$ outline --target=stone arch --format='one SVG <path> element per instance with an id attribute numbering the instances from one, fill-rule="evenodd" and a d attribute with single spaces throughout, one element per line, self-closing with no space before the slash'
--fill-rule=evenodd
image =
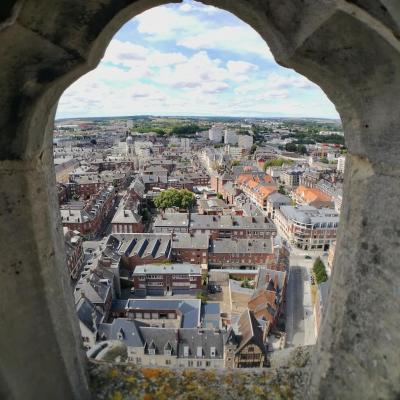
<path id="1" fill-rule="evenodd" d="M 345 194 L 332 287 L 331 300 L 315 355 L 309 397 L 314 398 L 393 398 L 399 394 L 399 353 L 392 350 L 400 347 L 399 312 L 399 294 L 400 280 L 396 270 L 400 256 L 400 216 L 396 210 L 400 193 L 400 160 L 397 156 L 400 148 L 400 122 L 397 103 L 400 78 L 400 6 L 396 0 L 234 0 L 203 0 L 205 4 L 213 5 L 231 12 L 252 26 L 267 42 L 278 63 L 294 69 L 319 85 L 335 104 L 343 120 L 349 153 L 345 185 Z M 89 2 L 63 0 L 28 0 L 15 0 L 1 5 L 0 24 L 0 216 L 3 257 L 0 266 L 1 319 L 0 332 L 0 393 L 9 398 L 31 397 L 42 398 L 88 398 L 88 392 L 74 313 L 72 300 L 66 279 L 59 217 L 55 193 L 51 148 L 52 125 L 57 101 L 63 90 L 76 79 L 96 66 L 112 36 L 123 23 L 144 10 L 171 1 L 159 0 L 94 0 Z M 21 298 L 18 291 L 21 286 L 32 289 Z M 386 338 L 377 344 L 370 339 L 380 337 L 383 330 Z"/>

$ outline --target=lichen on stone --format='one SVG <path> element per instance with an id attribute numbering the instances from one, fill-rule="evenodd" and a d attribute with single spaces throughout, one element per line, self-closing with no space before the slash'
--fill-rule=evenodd
<path id="1" fill-rule="evenodd" d="M 94 399 L 105 400 L 131 400 L 135 399 L 152 400 L 248 400 L 260 400 L 269 399 L 273 400 L 296 399 L 304 398 L 303 393 L 308 374 L 309 356 L 308 350 L 299 348 L 292 352 L 285 362 L 276 368 L 260 369 L 209 370 L 195 369 L 175 369 L 152 367 L 139 367 L 134 365 L 91 362 L 89 366 L 91 388 Z"/>

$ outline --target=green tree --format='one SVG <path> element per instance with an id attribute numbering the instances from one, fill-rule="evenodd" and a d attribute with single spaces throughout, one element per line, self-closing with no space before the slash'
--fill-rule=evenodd
<path id="1" fill-rule="evenodd" d="M 223 195 L 221 193 L 217 193 L 217 198 L 222 200 L 223 199 Z"/>
<path id="2" fill-rule="evenodd" d="M 194 206 L 196 202 L 195 197 L 193 193 L 186 189 L 176 190 L 178 189 L 169 189 L 162 192 L 155 197 L 154 202 L 155 206 L 160 209 L 164 209 L 172 207 L 176 207 L 181 208 L 188 209 Z"/>
<path id="3" fill-rule="evenodd" d="M 258 145 L 257 144 L 253 144 L 251 147 L 250 152 L 250 154 L 254 154 L 257 149 Z"/>
<path id="4" fill-rule="evenodd" d="M 322 260 L 321 260 L 319 256 L 315 261 L 313 267 L 313 271 L 315 275 L 317 283 L 319 284 L 323 282 L 327 281 L 328 278 L 325 266 Z"/>
<path id="5" fill-rule="evenodd" d="M 203 292 L 198 292 L 196 296 L 196 298 L 201 300 L 202 303 L 207 303 L 207 294 Z"/>
<path id="6" fill-rule="evenodd" d="M 308 153 L 306 147 L 302 144 L 301 144 L 297 146 L 297 149 L 298 153 L 302 154 L 306 154 Z"/>
<path id="7" fill-rule="evenodd" d="M 188 124 L 190 125 L 174 126 L 171 130 L 171 134 L 174 135 L 181 136 L 192 135 L 201 130 L 202 130 L 198 125 L 194 124 Z"/>
<path id="8" fill-rule="evenodd" d="M 279 186 L 278 192 L 281 194 L 286 195 L 287 193 L 286 189 L 285 189 L 284 185 L 280 184 L 282 185 L 279 185 Z"/>
<path id="9" fill-rule="evenodd" d="M 324 158 L 320 158 L 322 159 L 320 160 L 322 163 L 329 164 L 329 162 L 327 158 L 326 157 L 322 157 Z"/>
<path id="10" fill-rule="evenodd" d="M 289 152 L 296 152 L 297 150 L 297 148 L 296 144 L 292 143 L 287 143 L 285 146 L 285 150 Z"/>

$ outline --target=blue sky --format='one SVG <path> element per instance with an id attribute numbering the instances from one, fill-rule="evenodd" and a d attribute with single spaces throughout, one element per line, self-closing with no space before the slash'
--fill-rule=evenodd
<path id="1" fill-rule="evenodd" d="M 57 112 L 57 118 L 76 117 L 132 115 L 170 115 L 245 116 L 268 117 L 274 116 L 339 118 L 335 108 L 319 87 L 293 71 L 279 66 L 274 60 L 264 40 L 248 25 L 228 12 L 193 1 L 184 1 L 183 3 L 157 7 L 140 14 L 123 26 L 112 39 L 99 66 L 69 87 L 61 97 Z"/>

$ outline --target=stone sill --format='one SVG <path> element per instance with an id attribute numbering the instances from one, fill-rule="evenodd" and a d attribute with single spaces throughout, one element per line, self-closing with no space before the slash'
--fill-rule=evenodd
<path id="1" fill-rule="evenodd" d="M 165 400 L 169 399 L 180 400 L 222 400 L 303 399 L 305 387 L 308 380 L 308 369 L 310 357 L 310 348 L 305 347 L 296 349 L 290 352 L 285 351 L 272 360 L 273 367 L 264 369 L 235 369 L 231 370 L 203 369 L 175 369 L 156 367 L 139 367 L 129 364 L 89 361 L 89 367 L 90 383 L 93 399 L 110 400 L 134 399 L 153 400 Z"/>

